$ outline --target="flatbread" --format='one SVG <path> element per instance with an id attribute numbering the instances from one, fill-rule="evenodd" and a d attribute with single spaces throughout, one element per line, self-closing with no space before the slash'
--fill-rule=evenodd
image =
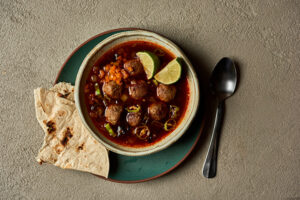
<path id="1" fill-rule="evenodd" d="M 65 98 L 74 102 L 74 87 L 69 83 L 63 82 L 61 82 L 55 85 L 51 88 L 48 90 L 53 91 L 59 93 L 60 96 Z"/>
<path id="2" fill-rule="evenodd" d="M 61 84 L 49 90 L 42 88 L 35 89 L 34 91 L 36 114 L 37 119 L 45 133 L 44 142 L 40 150 L 36 159 L 41 164 L 44 162 L 53 164 L 56 166 L 66 169 L 72 169 L 89 172 L 98 175 L 106 177 L 108 176 L 109 168 L 109 163 L 108 152 L 104 146 L 95 140 L 81 122 L 78 112 L 72 99 L 74 90 L 72 85 Z M 66 97 L 65 93 L 70 93 Z"/>

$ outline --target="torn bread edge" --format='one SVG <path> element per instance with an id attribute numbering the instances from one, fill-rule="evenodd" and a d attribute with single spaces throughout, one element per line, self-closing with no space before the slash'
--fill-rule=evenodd
<path id="1" fill-rule="evenodd" d="M 74 99 L 74 87 L 67 83 L 59 83 L 49 90 L 42 88 L 38 88 L 34 90 L 36 114 L 37 119 L 45 133 L 43 144 L 36 159 L 41 164 L 44 162 L 53 164 L 64 169 L 73 169 L 88 172 L 105 177 L 108 177 L 109 169 L 109 161 L 108 152 L 106 148 L 92 137 L 81 121 L 81 120 L 75 106 Z"/>

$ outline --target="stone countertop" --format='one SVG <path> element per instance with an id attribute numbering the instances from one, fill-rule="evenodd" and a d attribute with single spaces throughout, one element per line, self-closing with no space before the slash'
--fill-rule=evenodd
<path id="1" fill-rule="evenodd" d="M 118 1 L 114 0 L 104 1 L 46 1 L 0 0 L 0 117 L 0 199 L 181 199 L 279 199 L 300 198 L 300 97 L 299 92 L 300 78 L 300 1 L 296 0 L 282 1 L 278 0 L 254 1 L 233 0 L 197 1 Z M 180 45 L 191 59 L 198 71 L 202 87 L 206 88 L 210 72 L 221 57 L 230 56 L 235 60 L 240 70 L 240 80 L 238 90 L 234 96 L 226 101 L 226 114 L 219 149 L 218 173 L 216 178 L 212 179 L 203 178 L 201 170 L 208 146 L 211 123 L 210 119 L 194 152 L 182 165 L 169 174 L 152 181 L 136 184 L 119 184 L 100 179 L 90 174 L 61 169 L 47 164 L 41 166 L 34 160 L 43 140 L 43 133 L 35 117 L 33 94 L 33 89 L 41 86 L 46 87 L 51 86 L 62 64 L 74 49 L 90 37 L 107 30 L 121 27 L 134 27 L 148 29 L 164 35 Z M 209 120 L 213 115 L 214 109 L 210 106 L 212 110 L 206 115 Z"/>

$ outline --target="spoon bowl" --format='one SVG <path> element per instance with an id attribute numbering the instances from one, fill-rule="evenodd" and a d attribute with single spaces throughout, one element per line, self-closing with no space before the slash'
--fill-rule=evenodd
<path id="1" fill-rule="evenodd" d="M 231 96 L 234 92 L 236 87 L 237 79 L 237 71 L 235 66 L 233 62 L 230 58 L 225 57 L 220 60 L 213 71 L 212 74 L 210 81 L 210 88 L 212 93 L 217 96 L 219 101 L 221 101 Z"/>

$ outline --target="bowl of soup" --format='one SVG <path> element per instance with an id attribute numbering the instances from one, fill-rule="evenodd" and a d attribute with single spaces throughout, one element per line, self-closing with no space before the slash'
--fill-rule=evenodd
<path id="1" fill-rule="evenodd" d="M 199 102 L 199 86 L 196 74 L 190 61 L 177 45 L 164 37 L 152 32 L 139 30 L 118 33 L 105 39 L 93 48 L 83 61 L 78 72 L 75 85 L 75 103 L 83 123 L 95 139 L 104 145 L 107 149 L 119 154 L 130 156 L 139 156 L 146 155 L 163 150 L 178 140 L 187 130 L 196 114 Z"/>

